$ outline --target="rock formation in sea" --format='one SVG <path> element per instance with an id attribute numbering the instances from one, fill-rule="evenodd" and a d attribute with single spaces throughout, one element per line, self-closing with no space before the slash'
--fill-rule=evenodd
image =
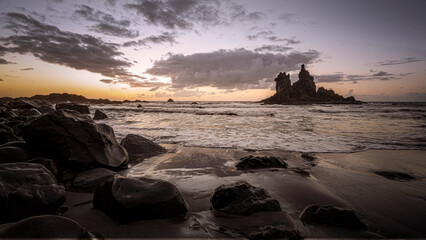
<path id="1" fill-rule="evenodd" d="M 316 90 L 314 79 L 306 69 L 304 64 L 302 64 L 301 69 L 298 76 L 299 80 L 292 85 L 290 79 L 290 74 L 280 72 L 275 79 L 276 83 L 276 93 L 272 96 L 268 98 L 261 101 L 266 104 L 308 104 L 321 103 L 344 104 L 358 104 L 362 102 L 355 100 L 353 96 L 345 98 L 342 96 L 337 94 L 332 90 L 327 90 L 321 87 Z"/>

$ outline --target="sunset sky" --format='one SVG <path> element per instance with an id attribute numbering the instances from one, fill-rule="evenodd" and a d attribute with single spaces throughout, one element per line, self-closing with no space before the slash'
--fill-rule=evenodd
<path id="1" fill-rule="evenodd" d="M 305 64 L 317 84 L 345 96 L 351 95 L 362 101 L 426 101 L 426 0 L 273 0 L 260 1 L 234 0 L 125 0 L 68 1 L 52 0 L 0 0 L 0 96 L 14 97 L 66 92 L 83 95 L 89 98 L 160 100 L 172 99 L 185 101 L 200 100 L 240 100 L 257 101 L 273 95 L 275 85 L 274 79 L 279 72 L 290 72 L 292 82 L 296 81 L 301 64 Z"/>

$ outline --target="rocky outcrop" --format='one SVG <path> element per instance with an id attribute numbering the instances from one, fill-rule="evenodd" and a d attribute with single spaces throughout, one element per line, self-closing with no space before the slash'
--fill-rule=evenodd
<path id="1" fill-rule="evenodd" d="M 314 79 L 306 69 L 304 65 L 302 65 L 298 76 L 299 80 L 292 85 L 291 86 L 290 75 L 285 73 L 279 73 L 275 80 L 276 82 L 276 93 L 269 98 L 260 101 L 266 104 L 311 104 L 318 103 L 341 104 L 358 104 L 362 102 L 357 101 L 352 97 L 345 98 L 342 96 L 337 94 L 332 90 L 327 90 L 322 87 L 320 87 L 317 92 Z"/>
<path id="2" fill-rule="evenodd" d="M 55 111 L 55 110 L 52 106 L 42 105 L 44 106 L 40 106 L 38 109 L 38 111 L 42 113 L 43 114 L 51 113 Z"/>
<path id="3" fill-rule="evenodd" d="M 240 159 L 240 161 L 236 164 L 236 168 L 241 170 L 248 169 L 271 168 L 287 168 L 287 164 L 282 160 L 278 158 L 271 156 L 256 156 L 250 155 Z"/>
<path id="4" fill-rule="evenodd" d="M 35 103 L 36 102 L 30 100 L 26 98 L 17 98 L 12 102 L 10 107 L 16 109 L 30 109 L 35 108 L 36 110 L 39 106 L 39 104 Z"/>
<path id="5" fill-rule="evenodd" d="M 2 144 L 13 141 L 18 141 L 19 139 L 20 138 L 16 136 L 12 128 L 9 127 L 1 123 L 0 124 L 0 144 Z"/>
<path id="6" fill-rule="evenodd" d="M 106 119 L 108 118 L 106 114 L 103 112 L 97 109 L 95 112 L 93 119 L 94 120 L 101 120 Z"/>
<path id="7" fill-rule="evenodd" d="M 14 142 L 9 142 L 2 145 L 0 145 L 0 164 L 3 163 L 25 162 L 33 158 L 33 156 L 29 150 L 24 142 L 16 141 L 12 141 Z"/>
<path id="8" fill-rule="evenodd" d="M 90 114 L 89 106 L 80 104 L 72 103 L 58 103 L 60 104 L 56 104 L 56 110 L 64 110 L 62 109 L 72 110 L 76 111 L 82 114 Z"/>
<path id="9" fill-rule="evenodd" d="M 272 226 L 268 225 L 257 229 L 250 234 L 249 235 L 249 239 L 252 240 L 260 240 L 279 239 L 298 240 L 303 238 L 299 232 L 295 230 L 290 230 L 286 228 L 288 227 L 282 226 Z"/>
<path id="10" fill-rule="evenodd" d="M 304 209 L 299 218 L 302 222 L 306 224 L 321 225 L 328 225 L 338 227 L 353 229 L 367 229 L 366 225 L 362 222 L 354 211 L 347 209 L 340 208 L 332 206 L 310 205 Z"/>
<path id="11" fill-rule="evenodd" d="M 43 166 L 39 164 L 31 163 L 7 163 L 5 164 L 0 164 L 0 223 L 17 221 L 27 217 L 44 214 L 55 214 L 65 200 L 65 190 L 63 186 L 58 185 L 52 173 Z"/>
<path id="12" fill-rule="evenodd" d="M 129 155 L 129 164 L 135 164 L 141 161 L 146 158 L 147 158 L 166 152 L 166 149 L 158 144 L 138 135 L 132 134 L 128 134 L 121 142 L 121 144 L 127 151 Z"/>
<path id="13" fill-rule="evenodd" d="M 90 170 L 82 172 L 76 175 L 73 180 L 72 186 L 74 190 L 85 192 L 94 192 L 98 186 L 99 186 L 108 179 L 115 176 L 116 173 L 108 169 L 102 168 L 95 168 Z"/>
<path id="14" fill-rule="evenodd" d="M 94 208 L 100 209 L 107 215 L 121 222 L 125 222 L 149 219 L 159 219 L 170 218 L 180 216 L 187 212 L 187 206 L 178 189 L 172 184 L 166 181 L 143 178 L 132 178 L 116 176 L 105 181 L 104 184 L 96 189 L 93 200 L 93 204 Z"/>
<path id="15" fill-rule="evenodd" d="M 216 214 L 241 215 L 247 216 L 258 212 L 267 211 L 282 211 L 279 203 L 277 200 L 270 197 L 266 190 L 259 188 L 255 187 L 244 181 L 240 181 L 235 183 L 227 185 L 222 185 L 215 190 L 210 200 L 212 207 Z"/>
<path id="16" fill-rule="evenodd" d="M 52 103 L 70 102 L 81 103 L 102 104 L 121 104 L 121 101 L 111 101 L 107 99 L 89 99 L 81 95 L 72 94 L 66 93 L 52 93 L 48 95 L 36 95 L 30 98 L 34 100 L 46 101 Z"/>
<path id="17" fill-rule="evenodd" d="M 23 137 L 32 151 L 38 154 L 38 156 L 57 160 L 67 164 L 78 165 L 104 166 L 116 168 L 126 164 L 128 160 L 128 155 L 126 150 L 120 145 L 116 141 L 113 129 L 109 126 L 104 124 L 96 124 L 89 116 L 80 114 L 74 111 L 58 110 L 53 113 L 47 114 L 40 117 L 23 128 L 21 132 Z"/>
<path id="18" fill-rule="evenodd" d="M 9 225 L 1 229 L 0 230 L 0 238 L 5 239 L 13 238 L 26 239 L 66 239 L 89 239 L 93 236 L 82 226 L 78 223 L 71 219 L 62 216 L 44 215 L 40 216 L 30 217 Z"/>
<path id="19" fill-rule="evenodd" d="M 166 101 L 169 102 L 174 102 L 174 100 L 170 98 Z"/>
<path id="20" fill-rule="evenodd" d="M 27 161 L 30 163 L 35 163 L 43 165 L 45 167 L 53 174 L 57 181 L 60 181 L 62 178 L 62 171 L 59 167 L 54 160 L 45 158 L 34 158 Z"/>

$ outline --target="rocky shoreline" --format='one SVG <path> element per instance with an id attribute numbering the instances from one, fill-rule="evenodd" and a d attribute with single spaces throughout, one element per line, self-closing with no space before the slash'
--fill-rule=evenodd
<path id="1" fill-rule="evenodd" d="M 243 237 L 252 239 L 279 238 L 298 239 L 306 237 L 423 237 L 426 233 L 415 225 L 408 230 L 402 227 L 403 223 L 391 224 L 396 233 L 383 226 L 387 218 L 370 215 L 353 200 L 354 195 L 340 183 L 342 179 L 361 179 L 371 183 L 384 181 L 388 184 L 403 182 L 424 185 L 424 167 L 413 168 L 409 173 L 401 173 L 396 169 L 374 168 L 359 174 L 339 165 L 341 172 L 328 175 L 334 170 L 318 155 L 274 151 L 248 151 L 237 149 L 215 149 L 187 148 L 180 146 L 161 146 L 141 136 L 130 134 L 118 144 L 112 128 L 105 124 L 97 122 L 92 118 L 107 117 L 98 112 L 92 117 L 88 106 L 74 103 L 52 105 L 28 99 L 18 98 L 0 103 L 0 238 L 39 238 L 162 237 L 199 237 L 203 238 L 220 237 Z M 412 203 L 419 200 L 403 199 L 397 202 Z M 406 191 L 408 186 L 403 186 L 397 191 Z M 367 187 L 363 194 L 373 194 Z M 421 221 L 426 220 L 420 216 L 416 216 Z M 329 186 L 330 182 L 339 186 Z M 425 197 L 420 189 L 419 195 Z"/>

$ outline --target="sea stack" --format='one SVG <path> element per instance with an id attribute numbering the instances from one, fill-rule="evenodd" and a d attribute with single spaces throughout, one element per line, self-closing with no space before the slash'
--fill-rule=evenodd
<path id="1" fill-rule="evenodd" d="M 337 94 L 332 90 L 327 90 L 322 87 L 318 88 L 317 92 L 314 79 L 306 69 L 304 64 L 302 64 L 301 69 L 298 76 L 299 80 L 292 85 L 290 79 L 290 74 L 286 74 L 285 72 L 280 72 L 275 79 L 276 85 L 276 93 L 272 96 L 268 98 L 261 101 L 266 104 L 313 104 L 317 103 L 340 104 L 358 104 L 362 102 L 356 101 L 354 97 L 349 97 L 345 98 L 342 96 Z"/>

